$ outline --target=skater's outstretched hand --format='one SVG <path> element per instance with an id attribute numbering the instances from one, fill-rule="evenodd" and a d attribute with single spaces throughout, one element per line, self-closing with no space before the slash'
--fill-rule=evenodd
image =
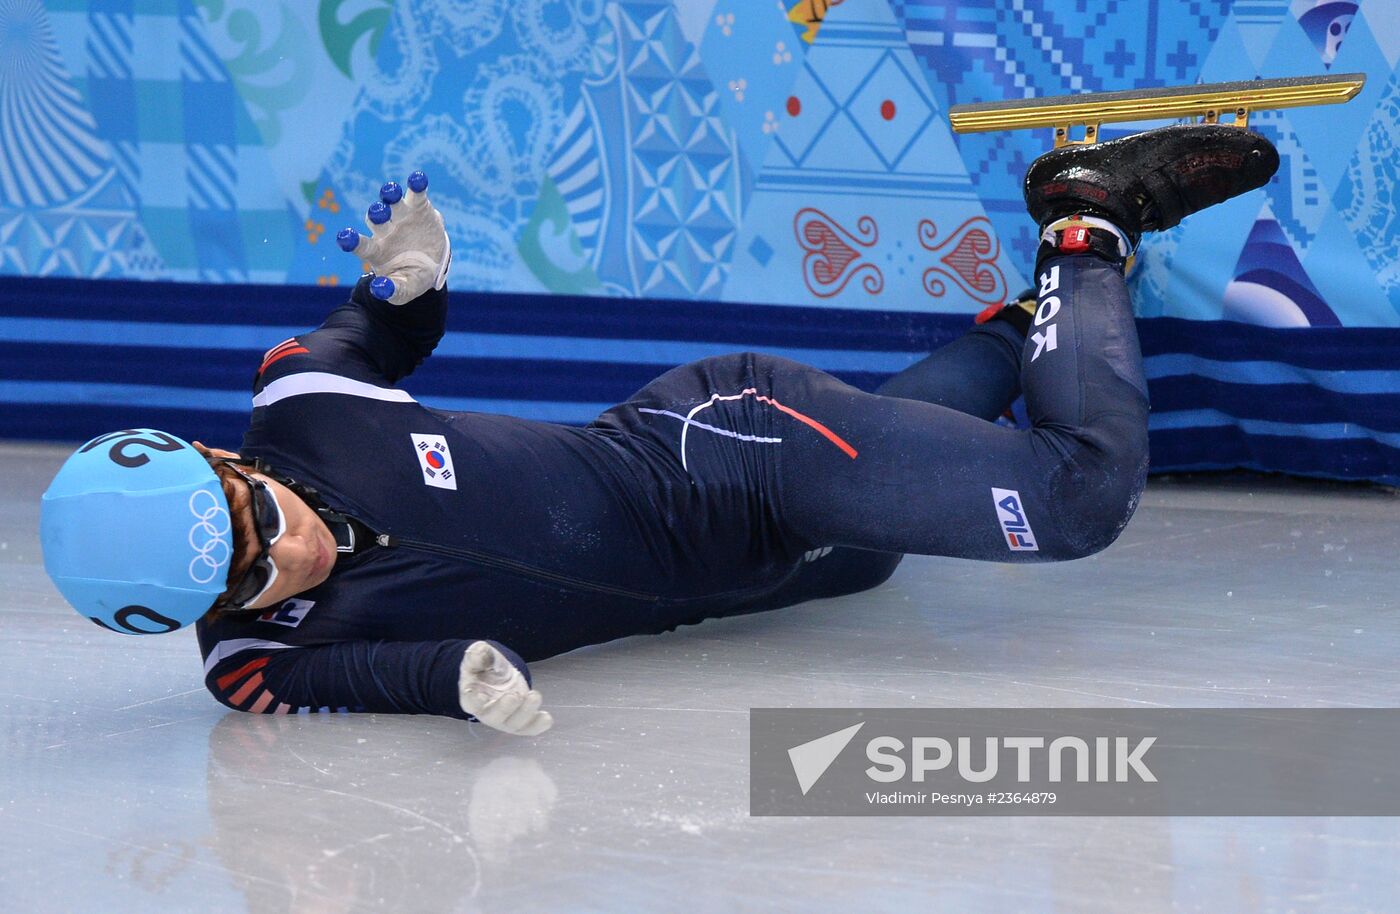
<path id="1" fill-rule="evenodd" d="M 465 650 L 459 673 L 459 698 L 462 709 L 487 726 L 516 735 L 537 735 L 546 731 L 552 724 L 552 716 L 546 711 L 541 710 L 542 694 L 531 688 L 519 670 L 495 647 L 484 641 L 476 641 Z"/>
<path id="2" fill-rule="evenodd" d="M 370 285 L 372 295 L 396 305 L 403 305 L 429 290 L 444 288 L 450 266 L 451 250 L 442 215 L 429 201 L 426 192 L 428 180 L 423 171 L 415 171 L 407 178 L 408 192 L 395 182 L 384 183 L 379 192 L 380 200 L 369 207 L 365 218 L 371 234 L 366 235 L 349 226 L 338 233 L 337 242 L 343 250 L 354 254 L 370 265 L 375 276 Z"/>

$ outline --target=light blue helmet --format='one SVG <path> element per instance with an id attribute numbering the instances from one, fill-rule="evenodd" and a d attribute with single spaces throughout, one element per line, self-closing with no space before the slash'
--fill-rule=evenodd
<path id="1" fill-rule="evenodd" d="M 42 499 L 40 532 L 45 568 L 61 593 L 80 613 L 103 627 L 127 634 L 157 634 L 174 630 L 200 619 L 226 587 L 233 547 L 229 506 L 218 477 L 206 460 L 191 444 L 166 433 L 149 429 L 128 429 L 101 436 L 82 445 L 62 466 Z"/>

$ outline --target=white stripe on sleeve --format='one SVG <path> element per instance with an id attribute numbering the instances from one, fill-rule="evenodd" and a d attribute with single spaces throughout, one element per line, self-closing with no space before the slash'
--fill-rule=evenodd
<path id="1" fill-rule="evenodd" d="M 302 372 L 281 377 L 268 384 L 253 399 L 253 407 L 268 406 L 281 400 L 306 394 L 325 393 L 339 394 L 383 401 L 411 403 L 416 401 L 406 392 L 398 389 L 380 387 L 341 376 L 323 372 Z"/>
<path id="2" fill-rule="evenodd" d="M 234 639 L 217 642 L 206 659 L 204 665 L 204 670 L 206 677 L 220 661 L 246 650 L 259 649 L 296 649 L 297 646 L 267 640 L 251 638 Z"/>

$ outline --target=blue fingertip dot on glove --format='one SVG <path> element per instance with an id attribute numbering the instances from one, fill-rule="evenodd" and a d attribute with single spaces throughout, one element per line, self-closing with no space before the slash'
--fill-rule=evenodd
<path id="1" fill-rule="evenodd" d="M 397 182 L 389 181 L 382 185 L 379 192 L 379 196 L 381 201 L 386 204 L 391 205 L 398 203 L 403 197 L 403 189 Z"/>
<path id="2" fill-rule="evenodd" d="M 412 172 L 408 177 L 407 181 L 409 188 L 416 193 L 421 193 L 426 190 L 428 183 L 428 179 L 426 175 L 422 170 Z"/>
<path id="3" fill-rule="evenodd" d="M 381 202 L 376 202 L 369 207 L 367 213 L 369 221 L 375 225 L 381 225 L 389 221 L 391 217 L 391 212 L 390 207 Z"/>
<path id="4" fill-rule="evenodd" d="M 354 228 L 348 227 L 339 231 L 336 236 L 336 240 L 339 247 L 346 252 L 352 252 L 359 245 L 360 235 Z"/>
<path id="5" fill-rule="evenodd" d="M 370 282 L 370 288 L 371 294 L 380 299 L 385 300 L 389 299 L 395 293 L 395 284 L 391 279 L 385 276 L 377 276 Z"/>

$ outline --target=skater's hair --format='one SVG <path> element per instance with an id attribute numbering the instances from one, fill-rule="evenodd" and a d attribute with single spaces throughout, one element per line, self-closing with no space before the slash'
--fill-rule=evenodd
<path id="1" fill-rule="evenodd" d="M 232 585 L 240 580 L 253 563 L 258 542 L 255 524 L 251 508 L 251 494 L 245 480 L 221 458 L 215 455 L 206 448 L 197 445 L 198 449 L 208 462 L 218 477 L 230 511 L 233 545 L 228 577 L 229 587 L 212 603 L 206 618 L 212 621 L 225 614 L 237 612 L 241 609 L 226 603 L 232 589 Z"/>

